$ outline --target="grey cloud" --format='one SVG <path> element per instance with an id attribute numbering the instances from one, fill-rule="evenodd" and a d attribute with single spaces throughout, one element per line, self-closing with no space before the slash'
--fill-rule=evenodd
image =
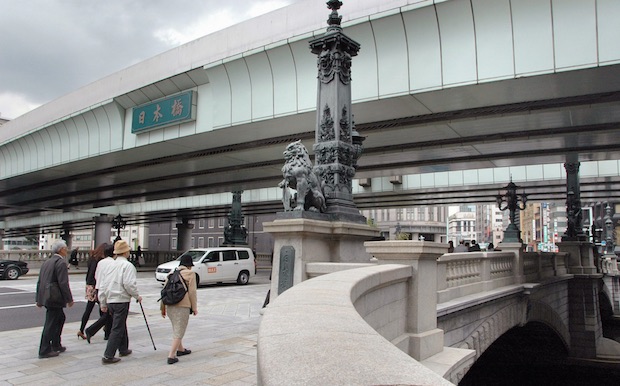
<path id="1" fill-rule="evenodd" d="M 233 15 L 243 16 L 255 1 L 241 0 L 231 0 L 224 2 L 216 0 L 154 0 L 142 1 L 110 0 L 103 1 L 89 0 L 0 0 L 0 92 L 22 95 L 34 103 L 44 103 L 130 65 L 173 48 L 155 37 L 155 31 L 168 28 L 179 29 L 225 7 L 230 9 Z"/>

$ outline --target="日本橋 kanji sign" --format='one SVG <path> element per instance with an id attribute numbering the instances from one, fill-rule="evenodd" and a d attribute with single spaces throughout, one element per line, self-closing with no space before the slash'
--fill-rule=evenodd
<path id="1" fill-rule="evenodd" d="M 134 108 L 132 120 L 132 133 L 136 133 L 155 128 L 159 128 L 188 121 L 195 119 L 194 107 L 196 94 L 192 91 L 186 92 L 145 104 Z"/>

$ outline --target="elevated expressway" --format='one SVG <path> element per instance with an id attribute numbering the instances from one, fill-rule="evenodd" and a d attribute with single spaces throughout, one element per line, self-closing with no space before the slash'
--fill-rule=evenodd
<path id="1" fill-rule="evenodd" d="M 620 32 L 620 3 L 610 0 L 548 1 L 497 0 L 399 1 L 345 1 L 342 10 L 344 32 L 362 46 L 358 56 L 353 58 L 352 105 L 357 132 L 366 137 L 354 185 L 355 200 L 359 208 L 491 201 L 511 178 L 528 193 L 530 200 L 565 201 L 566 190 L 562 165 L 568 154 L 577 154 L 582 164 L 582 201 L 616 200 L 620 183 Z M 282 152 L 287 144 L 300 138 L 311 151 L 316 123 L 316 57 L 309 52 L 308 41 L 324 33 L 328 13 L 323 0 L 303 0 L 271 13 L 206 36 L 108 76 L 0 126 L 0 228 L 6 236 L 32 234 L 68 227 L 91 228 L 93 215 L 121 213 L 130 223 L 161 221 L 179 217 L 220 216 L 228 212 L 233 190 L 242 189 L 245 214 L 280 211 L 280 193 L 276 187 L 281 178 Z M 132 115 L 135 108 L 187 91 L 195 92 L 195 120 L 132 134 Z"/>

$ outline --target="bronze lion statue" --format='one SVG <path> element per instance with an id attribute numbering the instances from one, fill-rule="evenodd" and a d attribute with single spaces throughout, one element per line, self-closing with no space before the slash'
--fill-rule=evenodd
<path id="1" fill-rule="evenodd" d="M 277 185 L 283 189 L 283 201 L 285 210 L 324 212 L 327 210 L 321 182 L 313 170 L 312 164 L 306 147 L 299 140 L 289 144 L 283 153 L 285 161 L 283 168 L 282 166 L 283 180 Z M 296 190 L 296 199 L 293 199 L 289 187 Z"/>

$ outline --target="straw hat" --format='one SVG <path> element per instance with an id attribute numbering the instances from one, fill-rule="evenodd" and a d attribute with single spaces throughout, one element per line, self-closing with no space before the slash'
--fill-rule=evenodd
<path id="1" fill-rule="evenodd" d="M 126 241 L 122 240 L 120 240 L 114 243 L 114 252 L 112 252 L 116 255 L 121 255 L 131 250 L 129 246 Z"/>

